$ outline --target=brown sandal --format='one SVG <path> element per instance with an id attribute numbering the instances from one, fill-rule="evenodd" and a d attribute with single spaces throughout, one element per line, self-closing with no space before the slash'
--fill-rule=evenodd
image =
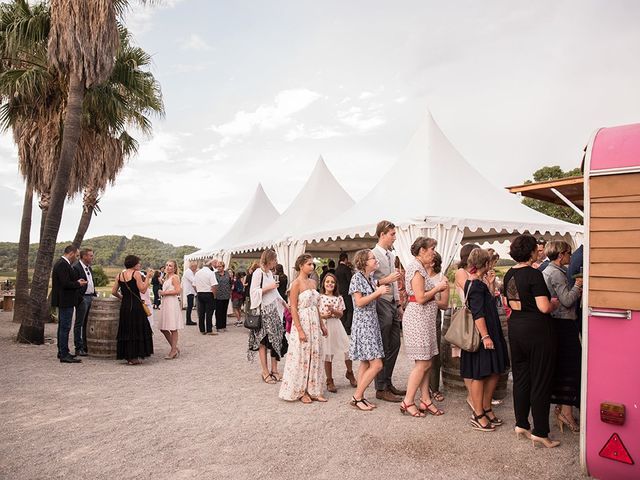
<path id="1" fill-rule="evenodd" d="M 273 376 L 272 374 L 266 374 L 268 375 L 263 375 L 262 378 L 263 382 L 269 384 L 273 384 L 277 383 L 277 381 Z"/>
<path id="2" fill-rule="evenodd" d="M 328 378 L 326 382 L 327 386 L 327 390 L 332 393 L 337 393 L 337 389 L 334 382 L 332 378 Z"/>
<path id="3" fill-rule="evenodd" d="M 412 417 L 421 418 L 425 417 L 426 415 L 418 409 L 413 413 L 412 414 L 409 410 L 410 407 L 415 407 L 415 403 L 409 404 L 407 405 L 403 400 L 400 406 L 400 411 L 403 415 L 408 414 L 412 416 Z"/>

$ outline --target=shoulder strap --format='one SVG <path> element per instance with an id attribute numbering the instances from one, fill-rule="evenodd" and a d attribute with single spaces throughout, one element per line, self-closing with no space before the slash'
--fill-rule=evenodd
<path id="1" fill-rule="evenodd" d="M 139 299 L 141 303 L 144 303 L 140 295 L 137 295 L 132 291 L 127 282 L 124 282 L 127 288 L 133 296 Z M 133 275 L 132 278 L 133 280 Z"/>

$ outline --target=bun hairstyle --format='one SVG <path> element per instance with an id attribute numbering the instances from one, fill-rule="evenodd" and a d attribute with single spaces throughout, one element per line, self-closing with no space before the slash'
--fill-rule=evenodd
<path id="1" fill-rule="evenodd" d="M 481 248 L 476 244 L 466 244 L 461 247 L 460 253 L 460 261 L 458 264 L 458 268 L 466 268 L 468 263 L 468 258 L 471 252 L 476 249 Z"/>
<path id="2" fill-rule="evenodd" d="M 418 255 L 421 249 L 423 248 L 427 250 L 437 245 L 437 241 L 435 239 L 427 237 L 418 237 L 411 246 L 410 252 L 414 257 Z"/>
<path id="3" fill-rule="evenodd" d="M 534 251 L 537 252 L 538 241 L 531 234 L 522 234 L 515 238 L 511 243 L 509 252 L 512 259 L 518 262 L 528 262 L 532 258 Z"/>
<path id="4" fill-rule="evenodd" d="M 127 269 L 135 267 L 139 262 L 140 264 L 140 258 L 135 255 L 127 255 L 124 260 L 124 265 Z"/>
<path id="5" fill-rule="evenodd" d="M 295 271 L 299 272 L 302 266 L 303 265 L 308 262 L 308 261 L 313 259 L 312 255 L 305 253 L 306 254 L 301 254 L 296 260 L 294 266 Z"/>

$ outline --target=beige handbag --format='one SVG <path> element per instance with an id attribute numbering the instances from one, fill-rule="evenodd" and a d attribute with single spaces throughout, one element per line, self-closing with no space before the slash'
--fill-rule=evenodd
<path id="1" fill-rule="evenodd" d="M 454 312 L 452 316 L 450 325 L 444 337 L 446 341 L 468 352 L 474 352 L 478 351 L 481 343 L 481 338 L 476 326 L 470 310 L 468 306 L 468 289 L 465 293 L 465 304 Z M 471 286 L 471 281 L 469 287 Z"/>

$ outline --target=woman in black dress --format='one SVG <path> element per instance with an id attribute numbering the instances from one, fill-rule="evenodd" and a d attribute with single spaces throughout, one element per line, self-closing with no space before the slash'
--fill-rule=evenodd
<path id="1" fill-rule="evenodd" d="M 510 247 L 510 255 L 518 263 L 507 272 L 504 278 L 504 294 L 512 311 L 509 321 L 508 330 L 512 364 L 514 408 L 516 419 L 515 431 L 518 436 L 522 435 L 532 440 L 534 446 L 538 443 L 548 448 L 557 447 L 560 442 L 549 439 L 549 415 L 551 386 L 555 368 L 557 344 L 554 326 L 550 313 L 555 310 L 558 304 L 557 299 L 550 301 L 550 295 L 541 272 L 530 265 L 538 258 L 536 238 L 526 234 L 516 237 Z M 534 429 L 530 430 L 529 412 L 533 418 Z"/>
<path id="2" fill-rule="evenodd" d="M 161 288 L 161 281 L 160 279 L 162 272 L 159 270 L 152 273 L 151 279 L 152 290 L 154 298 L 153 301 L 153 309 L 159 309 L 160 307 L 161 300 L 159 292 Z M 151 275 L 149 271 L 146 275 Z"/>
<path id="3" fill-rule="evenodd" d="M 142 304 L 140 293 L 144 293 L 147 289 L 154 272 L 149 270 L 144 281 L 140 272 L 141 267 L 139 258 L 134 255 L 129 255 L 125 258 L 124 265 L 126 269 L 117 276 L 111 293 L 122 300 L 120 310 L 119 323 L 117 335 L 117 359 L 125 359 L 130 366 L 140 364 L 142 359 L 153 354 L 152 330 Z"/>
<path id="4" fill-rule="evenodd" d="M 502 425 L 503 421 L 494 415 L 492 410 L 491 403 L 498 380 L 500 374 L 504 373 L 509 364 L 507 345 L 504 338 L 494 297 L 482 279 L 491 266 L 491 254 L 486 250 L 478 248 L 470 252 L 467 262 L 470 275 L 464 286 L 465 296 L 468 307 L 472 314 L 477 329 L 481 337 L 481 344 L 479 350 L 475 352 L 462 351 L 460 367 L 462 379 L 470 380 L 469 389 L 473 414 L 471 422 L 473 428 L 480 431 L 494 431 L 496 426 Z"/>

